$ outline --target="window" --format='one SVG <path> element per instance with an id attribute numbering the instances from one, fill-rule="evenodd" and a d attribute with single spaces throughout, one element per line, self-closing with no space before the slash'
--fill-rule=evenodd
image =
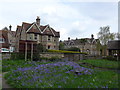
<path id="1" fill-rule="evenodd" d="M 31 40 L 31 35 L 30 38 Z"/>
<path id="2" fill-rule="evenodd" d="M 4 43 L 4 38 L 0 38 L 0 43 Z"/>
<path id="3" fill-rule="evenodd" d="M 50 41 L 50 36 L 48 36 L 48 41 Z"/>
<path id="4" fill-rule="evenodd" d="M 50 46 L 48 46 L 48 49 L 50 49 Z"/>
<path id="5" fill-rule="evenodd" d="M 34 34 L 34 39 L 37 39 L 37 34 Z"/>

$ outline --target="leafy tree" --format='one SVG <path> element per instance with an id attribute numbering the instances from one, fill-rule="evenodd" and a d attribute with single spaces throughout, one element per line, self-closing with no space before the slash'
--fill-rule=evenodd
<path id="1" fill-rule="evenodd" d="M 46 52 L 46 48 L 40 43 L 38 45 L 37 43 L 36 49 L 36 53 L 34 53 L 33 60 L 35 60 L 35 61 L 40 59 L 40 53 L 45 52 Z"/>
<path id="2" fill-rule="evenodd" d="M 100 41 L 102 45 L 107 45 L 108 41 L 116 39 L 115 38 L 115 34 L 114 33 L 110 33 L 110 27 L 108 26 L 104 26 L 106 27 L 100 27 L 100 32 L 98 34 L 98 38 Z"/>
<path id="3" fill-rule="evenodd" d="M 120 32 L 116 33 L 116 37 L 119 41 L 120 39 Z"/>
<path id="4" fill-rule="evenodd" d="M 100 30 L 98 34 L 98 39 L 99 39 L 101 44 L 103 45 L 99 47 L 103 50 L 101 51 L 104 51 L 104 55 L 106 55 L 107 45 L 108 41 L 116 39 L 115 38 L 115 34 L 114 33 L 110 33 L 110 27 L 108 26 L 104 26 L 106 27 L 100 27 Z"/>
<path id="5" fill-rule="evenodd" d="M 61 41 L 60 40 L 59 46 L 59 50 L 64 50 L 64 43 Z"/>

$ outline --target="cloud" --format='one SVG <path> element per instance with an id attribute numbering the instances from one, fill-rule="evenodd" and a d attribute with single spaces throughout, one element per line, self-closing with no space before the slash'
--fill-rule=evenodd
<path id="1" fill-rule="evenodd" d="M 1 11 L 0 18 L 1 22 L 0 24 L 0 28 L 2 28 L 5 26 L 9 26 L 9 24 L 12 24 L 13 28 L 13 30 L 15 30 L 17 25 L 21 25 L 22 22 L 26 22 L 31 23 L 35 21 L 36 17 L 36 16 L 40 16 L 41 20 L 41 25 L 45 25 L 48 24 L 57 31 L 60 31 L 61 38 L 60 39 L 64 40 L 68 38 L 68 37 L 75 38 L 90 37 L 91 33 L 95 34 L 95 38 L 96 37 L 96 33 L 99 32 L 99 27 L 107 25 L 110 25 L 112 30 L 110 31 L 113 31 L 117 29 L 117 22 L 116 22 L 118 18 L 117 17 L 117 12 L 116 8 L 114 8 L 116 4 L 113 5 L 112 3 L 93 3 L 95 2 L 89 3 L 86 2 L 82 3 L 74 1 L 72 4 L 73 1 L 71 0 L 70 1 L 70 2 L 62 0 L 63 1 L 57 0 L 42 1 L 36 0 L 29 0 L 29 2 L 28 4 L 28 0 L 16 0 L 9 2 L 6 0 L 2 2 L 2 3 L 0 6 Z M 3 6 L 6 5 L 6 7 Z M 5 3 L 6 2 L 8 3 Z"/>

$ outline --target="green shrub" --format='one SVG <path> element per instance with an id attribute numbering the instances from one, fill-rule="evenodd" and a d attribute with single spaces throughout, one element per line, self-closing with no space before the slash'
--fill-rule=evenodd
<path id="1" fill-rule="evenodd" d="M 11 53 L 11 55 L 10 59 L 13 60 L 24 59 L 25 57 L 24 53 L 18 53 L 14 52 L 16 53 Z"/>
<path id="2" fill-rule="evenodd" d="M 83 52 L 70 51 L 58 50 L 47 50 L 48 52 L 59 53 L 75 53 L 84 54 L 88 54 Z"/>

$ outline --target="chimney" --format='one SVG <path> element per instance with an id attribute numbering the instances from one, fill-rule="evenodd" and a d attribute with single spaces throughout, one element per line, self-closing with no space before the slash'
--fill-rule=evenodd
<path id="1" fill-rule="evenodd" d="M 40 25 L 40 20 L 39 16 L 37 16 L 36 23 L 39 27 Z"/>
<path id="2" fill-rule="evenodd" d="M 12 26 L 10 24 L 9 29 L 11 31 Z"/>
<path id="3" fill-rule="evenodd" d="M 92 33 L 91 38 L 94 39 L 94 35 Z"/>
<path id="4" fill-rule="evenodd" d="M 68 37 L 68 41 L 70 41 L 70 37 Z"/>

